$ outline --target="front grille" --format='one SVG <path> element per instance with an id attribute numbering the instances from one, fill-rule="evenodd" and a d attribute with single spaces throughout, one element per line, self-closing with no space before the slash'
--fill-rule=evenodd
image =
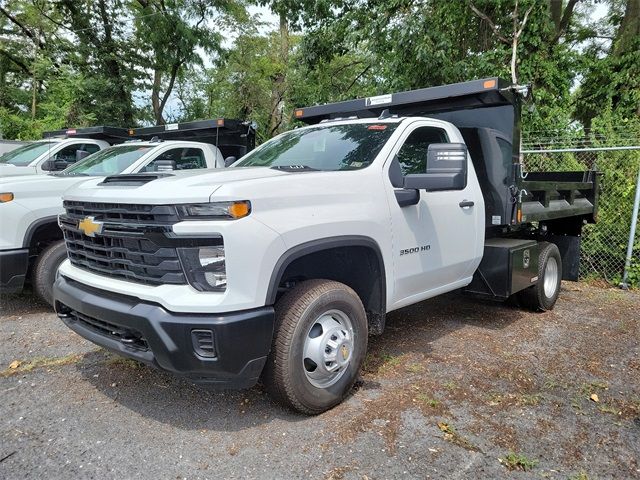
<path id="1" fill-rule="evenodd" d="M 173 206 L 137 205 L 64 201 L 66 213 L 60 217 L 69 259 L 74 266 L 96 273 L 150 285 L 171 284 L 187 284 L 176 248 L 159 245 L 150 239 L 154 234 L 164 236 L 164 232 L 171 231 L 171 224 L 176 222 L 178 218 Z M 87 217 L 92 217 L 97 221 L 102 222 L 102 231 L 94 236 L 85 235 L 78 227 L 78 223 Z"/>
<path id="2" fill-rule="evenodd" d="M 138 350 L 149 351 L 148 343 L 141 333 L 136 330 L 122 327 L 94 318 L 73 310 L 67 310 L 65 307 L 65 318 L 72 322 L 76 322 L 88 329 L 99 334 L 119 341 L 125 345 Z"/>
<path id="3" fill-rule="evenodd" d="M 106 203 L 83 202 L 79 201 L 64 201 L 64 206 L 68 216 L 81 219 L 87 216 L 92 216 L 104 222 L 123 223 L 128 223 L 164 225 L 169 225 L 179 221 L 175 206 L 163 205 L 149 205 Z"/>

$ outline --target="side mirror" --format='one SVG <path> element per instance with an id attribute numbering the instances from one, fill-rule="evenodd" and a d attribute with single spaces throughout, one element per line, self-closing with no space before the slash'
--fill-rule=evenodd
<path id="1" fill-rule="evenodd" d="M 225 157 L 224 164 L 225 168 L 228 167 L 237 161 L 237 158 L 234 156 L 230 156 L 226 158 Z"/>
<path id="2" fill-rule="evenodd" d="M 160 172 L 168 172 L 176 170 L 176 162 L 173 160 L 157 160 L 154 162 L 155 166 L 155 171 Z"/>
<path id="3" fill-rule="evenodd" d="M 54 171 L 55 169 L 55 161 L 53 160 L 46 160 L 46 161 L 42 163 L 41 168 L 44 171 Z"/>
<path id="4" fill-rule="evenodd" d="M 410 189 L 432 191 L 461 190 L 465 188 L 467 181 L 467 148 L 465 144 L 459 143 L 441 143 L 429 145 L 427 155 L 427 164 L 426 173 L 422 174 L 412 174 L 404 177 L 404 189 Z"/>
<path id="5" fill-rule="evenodd" d="M 79 150 L 81 149 L 78 150 L 77 149 L 75 154 L 76 162 L 81 160 L 85 158 L 90 155 L 90 152 L 89 152 L 85 150 Z"/>

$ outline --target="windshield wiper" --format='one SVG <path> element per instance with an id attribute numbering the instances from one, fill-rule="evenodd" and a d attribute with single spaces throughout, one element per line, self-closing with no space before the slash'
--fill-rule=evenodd
<path id="1" fill-rule="evenodd" d="M 320 170 L 304 165 L 275 165 L 277 166 L 272 166 L 269 168 L 273 169 L 291 172 L 302 171 L 318 171 Z"/>

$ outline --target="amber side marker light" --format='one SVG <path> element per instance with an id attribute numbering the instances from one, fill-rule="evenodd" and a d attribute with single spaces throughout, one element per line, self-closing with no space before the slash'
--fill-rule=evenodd
<path id="1" fill-rule="evenodd" d="M 301 109 L 296 109 L 294 114 L 296 118 L 301 118 L 303 115 L 303 110 Z"/>
<path id="2" fill-rule="evenodd" d="M 517 214 L 517 222 L 520 223 L 522 222 L 522 216 L 523 218 L 522 212 L 523 211 L 519 208 L 518 207 Z"/>
<path id="3" fill-rule="evenodd" d="M 241 202 L 235 202 L 231 205 L 228 208 L 229 213 L 233 218 L 237 219 L 245 217 L 250 214 L 250 203 L 245 201 Z"/>
<path id="4" fill-rule="evenodd" d="M 0 203 L 4 203 L 12 201 L 14 198 L 14 194 L 12 193 L 0 193 Z"/>
<path id="5" fill-rule="evenodd" d="M 484 80 L 483 86 L 485 89 L 494 88 L 496 84 L 496 81 L 494 80 L 486 80 L 485 82 Z"/>
<path id="6" fill-rule="evenodd" d="M 128 132 L 129 135 L 131 136 L 135 134 L 135 130 L 133 129 L 129 129 Z"/>
<path id="7" fill-rule="evenodd" d="M 221 127 L 224 126 L 224 119 L 220 118 L 222 119 L 217 119 L 217 126 Z"/>

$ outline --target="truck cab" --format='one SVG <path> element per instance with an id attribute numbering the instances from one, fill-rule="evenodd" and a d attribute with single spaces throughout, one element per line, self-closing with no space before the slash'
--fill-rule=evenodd
<path id="1" fill-rule="evenodd" d="M 54 289 L 55 308 L 61 320 L 76 333 L 113 352 L 212 386 L 242 388 L 253 386 L 261 377 L 268 391 L 283 404 L 305 414 L 318 414 L 339 403 L 349 393 L 365 357 L 368 336 L 384 334 L 386 313 L 458 288 L 500 301 L 517 296 L 525 306 L 539 311 L 552 309 L 558 297 L 561 278 L 572 279 L 576 253 L 582 223 L 596 221 L 599 176 L 594 172 L 547 172 L 525 175 L 519 160 L 519 126 L 522 89 L 493 78 L 295 110 L 295 117 L 308 125 L 284 133 L 261 145 L 228 168 L 203 175 L 114 176 L 79 184 L 64 195 L 65 213 L 59 217 L 70 258 L 61 265 Z"/>
<path id="2" fill-rule="evenodd" d="M 29 142 L 10 151 L 0 155 L 0 177 L 43 174 L 61 171 L 76 162 L 88 156 L 112 145 L 128 140 L 130 136 L 127 129 L 114 127 L 98 126 L 99 127 L 76 128 L 45 132 L 42 140 Z"/>

